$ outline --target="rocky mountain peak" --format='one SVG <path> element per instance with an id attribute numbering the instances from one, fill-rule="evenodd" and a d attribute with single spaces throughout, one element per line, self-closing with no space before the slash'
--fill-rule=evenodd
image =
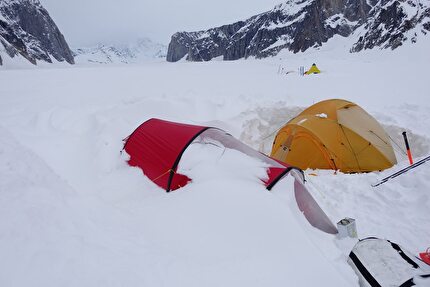
<path id="1" fill-rule="evenodd" d="M 321 46 L 336 34 L 344 37 L 357 36 L 357 42 L 350 51 L 354 52 L 375 47 L 396 48 L 409 38 L 405 34 L 419 26 L 420 34 L 426 34 L 429 30 L 428 1 L 423 0 L 290 0 L 276 6 L 271 10 L 252 17 L 246 20 L 204 31 L 190 32 L 178 32 L 173 35 L 168 49 L 167 60 L 173 62 L 184 58 L 191 61 L 207 61 L 219 56 L 226 60 L 233 60 L 250 57 L 262 58 L 275 55 L 281 50 L 286 49 L 294 53 Z M 412 6 L 420 7 L 419 11 Z"/>
<path id="2" fill-rule="evenodd" d="M 0 0 L 0 47 L 3 46 L 3 52 L 0 48 L 0 56 L 14 57 L 19 54 L 35 65 L 37 61 L 43 61 L 51 63 L 53 59 L 60 61 L 65 61 L 71 64 L 75 62 L 71 51 L 63 36 L 45 8 L 41 4 L 38 0 Z"/>

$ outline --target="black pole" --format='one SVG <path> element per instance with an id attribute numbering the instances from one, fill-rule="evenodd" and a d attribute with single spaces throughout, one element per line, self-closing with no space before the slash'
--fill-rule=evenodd
<path id="1" fill-rule="evenodd" d="M 405 142 L 405 144 L 407 151 L 408 158 L 411 165 L 413 164 L 412 154 L 411 153 L 409 144 L 406 132 L 405 130 L 402 134 Z"/>

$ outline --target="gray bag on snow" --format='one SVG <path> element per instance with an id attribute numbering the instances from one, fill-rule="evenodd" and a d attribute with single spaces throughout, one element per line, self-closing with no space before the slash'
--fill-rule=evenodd
<path id="1" fill-rule="evenodd" d="M 402 248 L 397 244 L 386 240 L 375 238 L 366 238 L 358 242 L 354 247 L 349 255 L 348 262 L 357 274 L 359 278 L 360 287 L 378 287 L 399 286 L 403 287 L 414 286 L 430 286 L 430 266 L 417 257 Z"/>

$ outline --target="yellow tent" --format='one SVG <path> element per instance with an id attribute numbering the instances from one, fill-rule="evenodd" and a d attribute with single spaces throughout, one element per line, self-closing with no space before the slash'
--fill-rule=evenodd
<path id="1" fill-rule="evenodd" d="M 317 68 L 317 67 L 315 63 L 314 63 L 309 70 L 304 73 L 307 75 L 314 74 L 318 74 L 322 72 Z"/>
<path id="2" fill-rule="evenodd" d="M 366 172 L 387 169 L 397 163 L 395 155 L 388 136 L 376 120 L 359 106 L 349 101 L 335 99 L 320 102 L 308 108 L 290 121 L 278 132 L 274 141 L 271 154 L 272 157 L 288 164 L 304 169 L 310 168 L 315 169 L 333 169 L 348 173 L 357 172 Z"/>

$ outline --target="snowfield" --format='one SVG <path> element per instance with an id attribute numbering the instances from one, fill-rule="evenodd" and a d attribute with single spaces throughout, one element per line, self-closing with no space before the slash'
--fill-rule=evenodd
<path id="1" fill-rule="evenodd" d="M 271 192 L 267 192 L 257 177 L 265 172 L 261 162 L 234 151 L 194 144 L 185 153 L 179 169 L 193 179 L 192 183 L 168 195 L 144 176 L 141 171 L 126 164 L 127 155 L 120 152 L 125 138 L 141 123 L 153 117 L 186 123 L 219 127 L 258 150 L 268 153 L 277 130 L 305 107 L 324 99 L 341 98 L 355 102 L 379 120 L 392 138 L 399 163 L 389 170 L 377 173 L 347 175 L 330 171 L 305 171 L 308 189 L 334 223 L 345 217 L 356 218 L 359 238 L 374 236 L 390 239 L 417 255 L 430 246 L 430 163 L 376 188 L 370 185 L 408 164 L 400 132 L 408 131 L 413 155 L 417 159 L 430 154 L 429 79 L 425 67 L 430 61 L 430 39 L 421 38 L 418 43 L 393 50 L 377 50 L 355 54 L 343 52 L 349 44 L 336 37 L 322 48 L 295 55 L 286 53 L 264 60 L 215 61 L 202 63 L 151 61 L 143 64 L 66 66 L 62 64 L 33 68 L 7 61 L 0 71 L 0 264 L 0 286 L 358 286 L 358 278 L 345 261 L 356 239 L 339 240 L 312 227 L 300 213 L 293 197 L 290 179 L 286 179 Z M 316 62 L 322 74 L 302 77 L 297 74 L 299 66 L 309 67 Z"/>

